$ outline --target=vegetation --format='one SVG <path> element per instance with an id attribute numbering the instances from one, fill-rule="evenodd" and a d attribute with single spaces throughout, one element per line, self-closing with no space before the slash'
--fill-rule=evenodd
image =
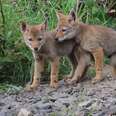
<path id="1" fill-rule="evenodd" d="M 35 24 L 42 23 L 44 19 L 44 15 L 47 13 L 49 17 L 49 29 L 54 29 L 56 26 L 57 20 L 55 12 L 59 10 L 63 11 L 66 15 L 70 10 L 70 9 L 74 8 L 76 4 L 76 0 L 0 0 L 0 52 L 0 82 L 14 83 L 17 84 L 24 84 L 30 79 L 32 72 L 30 75 L 30 70 L 31 70 L 33 66 L 32 62 L 33 58 L 30 50 L 28 49 L 23 41 L 22 36 L 20 30 L 20 23 L 21 21 L 25 21 L 29 23 L 30 24 Z M 116 4 L 115 0 L 111 0 L 107 2 L 109 3 L 103 4 L 98 4 L 101 2 L 97 2 L 94 0 L 83 0 L 84 2 L 83 3 L 79 5 L 79 8 L 77 14 L 80 20 L 86 23 L 93 24 L 105 25 L 109 27 L 116 28 L 116 18 L 113 18 L 107 15 L 107 11 L 113 7 L 115 6 L 116 8 Z M 62 74 L 70 72 L 70 68 L 67 68 L 69 64 L 67 60 L 68 59 L 62 58 L 62 63 L 60 67 L 60 74 L 62 77 Z M 51 66 L 47 65 L 46 68 L 47 72 L 49 72 Z"/>

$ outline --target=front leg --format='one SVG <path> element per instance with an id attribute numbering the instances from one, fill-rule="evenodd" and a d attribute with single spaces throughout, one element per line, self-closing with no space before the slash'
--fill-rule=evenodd
<path id="1" fill-rule="evenodd" d="M 39 57 L 35 58 L 34 67 L 34 74 L 32 78 L 32 84 L 31 85 L 27 87 L 27 91 L 28 90 L 36 89 L 40 84 L 41 73 L 44 71 L 44 61 L 43 57 L 37 56 Z"/>
<path id="2" fill-rule="evenodd" d="M 92 53 L 94 57 L 95 62 L 96 74 L 95 78 L 92 80 L 92 83 L 96 83 L 102 80 L 103 79 L 102 75 L 103 65 L 103 61 L 104 55 L 103 48 L 99 48 L 94 50 L 93 49 Z"/>
<path id="3" fill-rule="evenodd" d="M 50 86 L 54 88 L 57 88 L 58 86 L 58 70 L 59 62 L 59 58 L 57 57 L 58 58 L 54 58 L 51 62 L 51 69 L 50 82 Z"/>

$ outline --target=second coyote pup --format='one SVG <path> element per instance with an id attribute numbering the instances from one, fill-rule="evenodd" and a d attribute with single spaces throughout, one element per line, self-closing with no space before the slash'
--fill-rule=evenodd
<path id="1" fill-rule="evenodd" d="M 56 88 L 58 85 L 58 78 L 57 80 L 58 71 L 59 59 L 61 56 L 65 56 L 65 55 L 69 57 L 72 63 L 74 68 L 75 68 L 78 62 L 77 63 L 77 58 L 75 52 L 74 52 L 76 48 L 74 47 L 76 43 L 72 40 L 71 40 L 64 42 L 60 43 L 55 41 L 55 31 L 53 32 L 47 32 L 46 29 L 47 24 L 31 25 L 25 24 L 27 23 L 22 23 L 21 27 L 22 35 L 23 33 L 24 40 L 27 45 L 32 51 L 34 58 L 35 62 L 34 67 L 34 74 L 33 81 L 30 87 L 30 88 L 34 89 L 35 88 L 39 85 L 40 78 L 42 73 L 44 69 L 44 61 L 45 59 L 49 59 L 51 62 L 51 73 L 50 80 L 51 78 L 50 86 Z"/>
<path id="2" fill-rule="evenodd" d="M 77 20 L 76 19 L 75 12 L 73 11 L 71 11 L 69 15 L 65 15 L 61 13 L 57 13 L 58 20 L 57 29 L 56 40 L 60 42 L 60 43 L 65 42 L 68 40 L 74 40 L 78 45 L 81 49 L 82 53 L 81 51 L 82 56 L 78 63 L 81 64 L 81 68 L 78 66 L 75 72 L 75 74 L 71 80 L 71 82 L 76 81 L 82 76 L 83 71 L 85 70 L 86 64 L 86 63 L 90 62 L 90 57 L 94 58 L 95 61 L 96 75 L 92 82 L 95 83 L 101 80 L 102 80 L 102 76 L 103 62 L 104 54 L 108 56 L 109 57 L 111 61 L 111 65 L 113 66 L 113 73 L 115 78 L 116 76 L 116 31 L 113 30 L 113 29 L 101 26 L 95 25 L 90 25 L 82 23 L 81 23 Z M 78 77 L 79 75 L 80 77 Z"/>

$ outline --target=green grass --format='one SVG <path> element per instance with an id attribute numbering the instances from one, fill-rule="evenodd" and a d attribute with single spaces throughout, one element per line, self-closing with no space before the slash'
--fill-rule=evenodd
<path id="1" fill-rule="evenodd" d="M 5 92 L 9 94 L 15 94 L 19 92 L 19 91 L 23 89 L 20 85 L 16 85 L 4 83 L 5 84 L 0 84 L 0 92 Z"/>
<path id="2" fill-rule="evenodd" d="M 44 14 L 47 12 L 49 16 L 49 29 L 53 29 L 56 27 L 57 21 L 56 14 L 54 13 L 58 10 L 60 10 L 66 14 L 73 8 L 76 2 L 76 0 L 50 0 L 46 3 L 42 0 L 37 0 L 37 4 L 33 1 L 23 0 L 17 0 L 17 2 L 16 3 L 10 0 L 2 0 L 3 11 L 5 19 L 4 28 L 3 25 L 2 18 L 0 13 L 0 61 L 0 78 L 1 82 L 18 83 L 25 84 L 30 78 L 30 71 L 32 68 L 32 64 L 33 58 L 31 52 L 26 46 L 23 40 L 22 33 L 21 35 L 20 28 L 20 23 L 21 21 L 25 21 L 30 24 L 34 24 L 43 23 L 44 18 Z M 116 26 L 116 19 L 114 18 L 108 17 L 106 14 L 107 7 L 104 7 L 98 6 L 94 0 L 85 0 L 85 5 L 81 5 L 79 10 L 77 14 L 79 19 L 84 22 L 86 23 L 93 24 L 106 25 L 106 26 L 115 28 Z M 66 74 L 70 72 L 70 68 L 69 63 L 66 58 L 62 58 L 60 68 L 60 76 L 62 77 L 63 74 Z M 50 67 L 48 64 L 46 68 L 47 68 L 48 73 L 50 71 Z M 108 62 L 108 60 L 105 61 Z"/>

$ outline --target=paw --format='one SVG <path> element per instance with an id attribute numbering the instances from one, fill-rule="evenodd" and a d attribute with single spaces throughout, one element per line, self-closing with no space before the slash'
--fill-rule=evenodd
<path id="1" fill-rule="evenodd" d="M 114 80 L 116 80 L 116 75 L 113 75 L 112 78 Z"/>
<path id="2" fill-rule="evenodd" d="M 52 88 L 58 88 L 58 82 L 56 81 L 52 82 L 50 84 L 51 89 Z"/>
<path id="3" fill-rule="evenodd" d="M 65 81 L 66 81 L 72 78 L 72 76 L 70 75 L 65 75 L 63 79 Z"/>
<path id="4" fill-rule="evenodd" d="M 30 85 L 25 85 L 27 86 L 23 89 L 26 91 L 33 91 L 37 89 L 39 85 L 37 84 L 32 84 Z"/>
<path id="5" fill-rule="evenodd" d="M 112 80 L 116 80 L 116 77 L 112 77 Z"/>
<path id="6" fill-rule="evenodd" d="M 67 79 L 66 82 L 68 85 L 73 85 L 77 84 L 77 81 L 79 80 L 75 79 L 71 78 L 73 79 Z"/>
<path id="7" fill-rule="evenodd" d="M 100 78 L 96 77 L 92 79 L 92 84 L 94 84 L 98 83 L 104 79 L 100 77 L 98 77 Z"/>

